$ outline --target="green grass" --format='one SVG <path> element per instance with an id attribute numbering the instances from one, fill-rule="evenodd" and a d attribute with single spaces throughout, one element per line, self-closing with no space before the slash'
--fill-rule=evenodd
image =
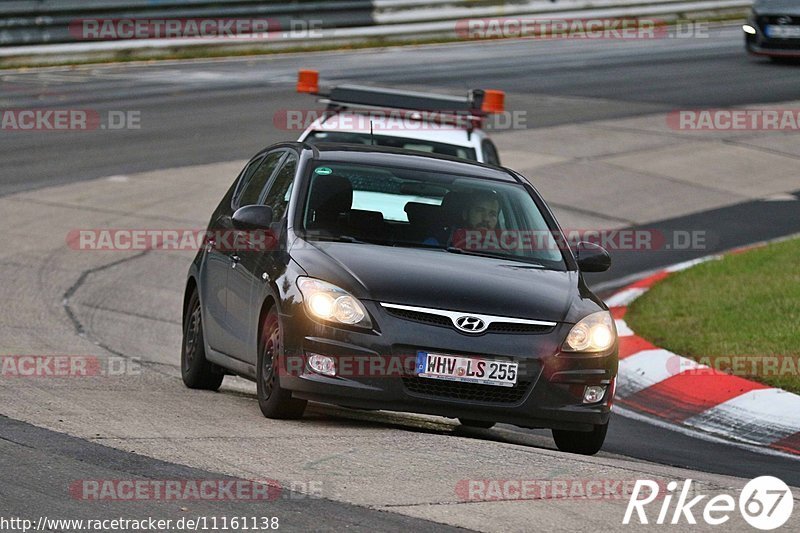
<path id="1" fill-rule="evenodd" d="M 754 374 L 742 369 L 732 373 L 800 394 L 800 287 L 800 239 L 793 239 L 743 253 L 725 256 L 722 260 L 704 263 L 672 276 L 659 283 L 632 304 L 625 320 L 638 335 L 670 351 L 707 363 L 710 356 L 789 356 L 791 360 L 781 360 L 778 366 L 786 372 L 758 371 Z"/>

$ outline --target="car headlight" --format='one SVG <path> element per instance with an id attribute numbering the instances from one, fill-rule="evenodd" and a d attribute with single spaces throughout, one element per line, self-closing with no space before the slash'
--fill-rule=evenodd
<path id="1" fill-rule="evenodd" d="M 300 277 L 297 281 L 298 287 L 303 296 L 306 310 L 313 316 L 322 320 L 348 325 L 353 325 L 368 328 L 373 327 L 364 306 L 354 297 L 342 289 L 332 284 L 314 278 Z"/>
<path id="2" fill-rule="evenodd" d="M 570 331 L 562 347 L 562 351 L 571 352 L 602 352 L 607 350 L 613 346 L 617 338 L 617 333 L 614 321 L 609 311 L 600 311 L 587 316 L 574 325 Z"/>

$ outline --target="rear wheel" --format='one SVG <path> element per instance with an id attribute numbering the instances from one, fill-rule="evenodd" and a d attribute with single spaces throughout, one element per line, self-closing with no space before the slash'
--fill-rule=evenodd
<path id="1" fill-rule="evenodd" d="M 593 430 L 588 432 L 561 430 L 551 430 L 557 447 L 561 451 L 571 453 L 586 455 L 594 455 L 602 448 L 606 435 L 608 427 L 608 423 L 601 425 L 595 425 Z"/>
<path id="2" fill-rule="evenodd" d="M 268 418 L 279 419 L 296 419 L 302 417 L 307 404 L 306 400 L 293 399 L 290 391 L 281 388 L 278 374 L 283 355 L 282 332 L 279 317 L 274 306 L 268 313 L 263 325 L 259 345 L 256 378 L 258 402 L 263 415 Z"/>
<path id="3" fill-rule="evenodd" d="M 464 426 L 477 428 L 481 428 L 488 429 L 494 426 L 496 422 L 491 422 L 479 420 L 475 420 L 462 418 L 458 418 L 459 422 Z"/>
<path id="4" fill-rule="evenodd" d="M 217 391 L 221 385 L 224 378 L 222 370 L 206 360 L 201 310 L 199 298 L 196 289 L 190 298 L 184 319 L 181 361 L 181 373 L 184 384 L 189 388 Z"/>

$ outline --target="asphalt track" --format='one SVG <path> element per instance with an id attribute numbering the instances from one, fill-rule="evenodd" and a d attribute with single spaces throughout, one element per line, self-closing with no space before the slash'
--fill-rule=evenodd
<path id="1" fill-rule="evenodd" d="M 0 134 L 0 159 L 3 163 L 0 195 L 98 177 L 246 158 L 261 147 L 297 134 L 273 128 L 273 115 L 282 109 L 314 107 L 307 97 L 296 95 L 291 87 L 297 67 L 318 68 L 326 80 L 460 90 L 480 85 L 507 90 L 509 107 L 529 111 L 531 128 L 668 111 L 679 107 L 735 105 L 800 100 L 800 68 L 751 59 L 743 54 L 738 29 L 713 30 L 710 38 L 644 42 L 591 43 L 572 41 L 540 43 L 516 42 L 447 45 L 434 47 L 161 64 L 16 71 L 0 73 L 0 106 L 6 108 L 45 107 L 140 111 L 143 129 L 72 134 L 48 133 Z M 774 473 L 793 486 L 800 486 L 800 468 L 795 460 L 752 452 L 727 444 L 710 442 L 618 415 L 612 423 L 604 452 L 639 460 L 746 478 Z M 591 282 L 607 289 L 619 278 L 727 248 L 800 231 L 800 202 L 753 201 L 646 225 L 658 229 L 701 227 L 720 237 L 706 251 L 622 256 L 608 275 L 591 277 Z M 108 449 L 95 445 L 82 449 L 78 458 L 62 451 L 77 444 L 58 434 L 0 418 L 0 442 L 3 446 L 2 493 L 25 480 L 27 497 L 3 498 L 2 514 L 48 511 L 59 499 L 38 484 L 35 464 L 58 464 L 46 474 L 74 479 L 78 470 L 85 477 L 114 477 L 107 472 L 91 475 L 107 461 Z M 431 523 L 321 500 L 299 504 L 309 516 L 326 513 L 341 528 L 351 519 L 364 528 L 427 528 Z M 553 448 L 547 433 L 532 431 L 537 446 Z M 59 511 L 85 508 L 65 499 L 57 504 Z M 117 461 L 152 461 L 113 451 Z M 301 516 L 291 500 L 278 510 Z M 491 432 L 475 431 L 474 437 L 491 439 Z M 202 509 L 202 513 L 227 512 L 233 509 Z M 153 463 L 145 466 L 158 470 L 170 465 Z M 318 522 L 304 524 L 318 529 Z M 302 530 L 303 521 L 293 521 Z"/>
<path id="2" fill-rule="evenodd" d="M 0 517 L 18 516 L 37 522 L 40 517 L 85 520 L 141 519 L 150 516 L 176 523 L 181 519 L 234 517 L 263 518 L 278 517 L 283 523 L 282 529 L 297 531 L 398 531 L 411 529 L 426 532 L 463 530 L 431 522 L 316 498 L 285 490 L 261 501 L 241 501 L 145 502 L 77 502 L 63 487 L 70 486 L 78 471 L 86 479 L 155 479 L 236 481 L 237 479 L 124 452 L 36 427 L 0 416 L 0 497 Z"/>
<path id="3" fill-rule="evenodd" d="M 800 98 L 800 67 L 775 64 L 743 55 L 739 28 L 711 30 L 708 38 L 611 41 L 496 42 L 339 53 L 325 53 L 162 64 L 127 65 L 0 72 L 0 105 L 5 108 L 38 107 L 107 110 L 140 111 L 142 130 L 100 131 L 69 135 L 29 132 L 24 135 L 4 135 L 0 150 L 4 166 L 0 194 L 83 179 L 155 169 L 245 159 L 264 146 L 298 134 L 275 129 L 273 115 L 284 109 L 316 109 L 313 99 L 293 92 L 298 67 L 319 69 L 322 79 L 335 83 L 385 84 L 431 90 L 443 88 L 456 93 L 480 86 L 508 91 L 508 109 L 527 111 L 529 128 L 669 111 L 677 108 L 719 106 L 788 101 Z"/>

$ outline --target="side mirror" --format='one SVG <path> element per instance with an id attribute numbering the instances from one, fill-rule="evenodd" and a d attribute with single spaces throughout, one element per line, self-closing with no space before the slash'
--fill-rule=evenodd
<path id="1" fill-rule="evenodd" d="M 609 253 L 602 247 L 591 242 L 581 241 L 576 245 L 576 258 L 579 269 L 585 272 L 605 272 L 611 267 L 611 259 Z"/>
<path id="2" fill-rule="evenodd" d="M 273 212 L 271 207 L 262 205 L 250 205 L 239 208 L 233 215 L 232 220 L 233 227 L 240 230 L 262 230 L 269 229 L 273 219 Z"/>

